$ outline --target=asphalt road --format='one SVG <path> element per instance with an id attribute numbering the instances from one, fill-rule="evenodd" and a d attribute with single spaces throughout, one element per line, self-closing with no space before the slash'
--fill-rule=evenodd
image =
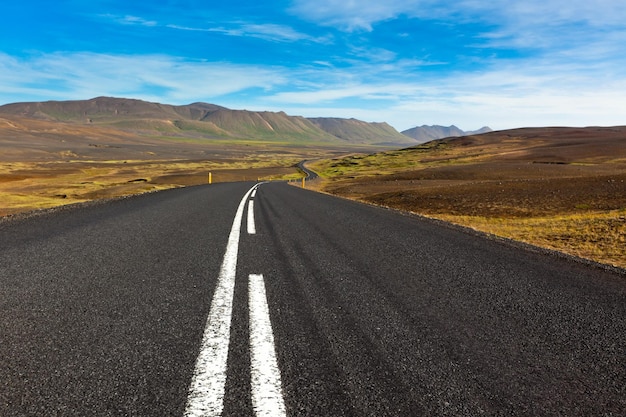
<path id="1" fill-rule="evenodd" d="M 178 189 L 82 207 L 55 210 L 39 215 L 0 223 L 0 416 L 141 416 L 230 415 L 349 416 L 474 416 L 479 415 L 626 416 L 626 276 L 544 253 L 530 251 L 411 216 L 343 200 L 280 183 L 262 184 L 253 192 L 251 182 Z"/>
<path id="2" fill-rule="evenodd" d="M 307 180 L 313 180 L 318 178 L 318 174 L 314 171 L 311 170 L 306 167 L 307 160 L 303 160 L 297 164 L 298 169 L 300 169 L 305 175 Z"/>

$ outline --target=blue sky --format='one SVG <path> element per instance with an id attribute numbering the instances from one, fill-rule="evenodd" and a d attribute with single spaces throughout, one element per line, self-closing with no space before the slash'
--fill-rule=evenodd
<path id="1" fill-rule="evenodd" d="M 31 0 L 3 5 L 0 21 L 0 104 L 22 101 L 74 100 L 105 96 L 125 97 L 172 104 L 185 104 L 202 101 L 237 109 L 283 111 L 292 115 L 357 118 L 367 121 L 386 121 L 400 131 L 423 124 L 456 125 L 468 131 L 486 125 L 499 129 L 529 126 L 551 126 L 626 125 L 626 2 L 613 0 L 264 0 L 197 1 L 193 0 Z"/>

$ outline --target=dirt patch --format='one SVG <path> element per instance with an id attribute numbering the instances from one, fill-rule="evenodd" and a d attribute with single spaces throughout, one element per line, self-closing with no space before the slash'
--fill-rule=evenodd
<path id="1" fill-rule="evenodd" d="M 405 210 L 416 211 L 426 214 L 445 214 L 505 217 L 529 217 L 588 211 L 605 211 L 626 208 L 626 203 L 624 193 L 626 189 L 626 171 L 607 176 L 562 178 L 530 178 L 510 180 L 416 180 L 403 181 L 390 185 L 378 183 L 369 184 L 365 181 L 357 184 L 329 189 L 341 194 L 356 193 L 362 195 L 364 200 L 378 204 L 391 205 Z M 390 187 L 394 190 L 383 192 L 379 191 Z"/>

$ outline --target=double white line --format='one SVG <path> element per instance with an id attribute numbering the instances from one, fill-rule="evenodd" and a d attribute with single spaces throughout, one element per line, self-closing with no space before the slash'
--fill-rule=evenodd
<path id="1" fill-rule="evenodd" d="M 227 363 L 239 241 L 241 226 L 245 204 L 251 194 L 255 195 L 257 187 L 261 184 L 256 184 L 242 198 L 235 215 L 212 303 L 188 396 L 185 416 L 193 417 L 206 416 L 220 416 L 222 412 L 227 371 Z M 257 416 L 285 416 L 285 409 L 279 371 L 277 363 L 264 283 L 262 275 L 249 275 L 251 379 L 252 383 L 252 402 Z M 252 234 L 256 232 L 254 224 L 253 204 L 250 200 L 248 214 L 248 232 Z"/>

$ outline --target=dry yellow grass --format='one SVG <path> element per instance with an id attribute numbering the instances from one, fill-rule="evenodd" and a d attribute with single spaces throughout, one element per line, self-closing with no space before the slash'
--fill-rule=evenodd
<path id="1" fill-rule="evenodd" d="M 626 128 L 560 129 L 523 129 L 462 138 L 437 141 L 412 148 L 369 155 L 357 154 L 341 158 L 322 160 L 308 166 L 321 175 L 322 181 L 317 186 L 326 192 L 361 201 L 408 211 L 458 224 L 489 233 L 626 269 Z"/>
<path id="2" fill-rule="evenodd" d="M 0 216 L 36 209 L 41 209 L 105 198 L 111 198 L 171 188 L 208 183 L 208 173 L 212 172 L 212 182 L 219 182 L 253 180 L 286 180 L 298 178 L 302 175 L 293 166 L 299 159 L 273 157 L 254 161 L 239 160 L 235 161 L 129 161 L 5 162 L 0 163 Z"/>
<path id="3" fill-rule="evenodd" d="M 494 218 L 475 216 L 460 216 L 440 214 L 432 217 L 469 227 L 476 230 L 558 251 L 579 257 L 622 268 L 626 268 L 626 210 L 614 210 L 606 212 L 578 214 L 519 219 L 503 218 Z"/>

